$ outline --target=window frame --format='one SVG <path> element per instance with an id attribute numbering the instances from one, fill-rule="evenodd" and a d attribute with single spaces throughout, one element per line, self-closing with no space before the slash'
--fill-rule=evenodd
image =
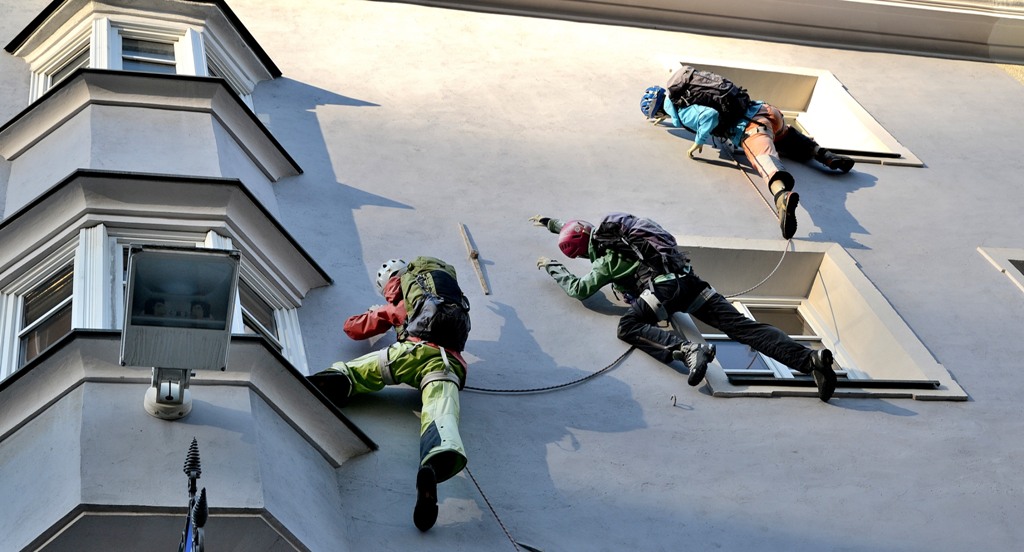
<path id="1" fill-rule="evenodd" d="M 861 271 L 855 260 L 837 243 L 789 242 L 783 251 L 765 241 L 688 236 L 676 233 L 680 249 L 687 251 L 697 274 L 729 299 L 753 306 L 774 305 L 797 309 L 804 322 L 820 339 L 821 345 L 831 350 L 840 375 L 837 396 L 904 398 L 924 400 L 967 400 L 968 396 L 950 374 L 934 357 L 887 300 Z M 815 386 L 810 376 L 800 373 L 780 377 L 759 375 L 727 374 L 721 363 L 730 361 L 730 355 L 722 354 L 709 365 L 705 381 L 712 395 L 718 397 L 744 397 L 815 396 Z M 675 313 L 670 320 L 672 327 L 685 338 L 694 342 L 704 342 L 704 337 L 695 319 L 684 313 Z M 769 278 L 749 290 L 751 274 L 770 274 Z M 731 298 L 731 290 L 748 290 Z"/>
<path id="2" fill-rule="evenodd" d="M 277 317 L 277 311 L 247 279 L 240 276 L 237 302 L 239 306 L 242 319 L 242 333 L 249 335 L 258 335 L 264 338 L 279 352 L 283 351 L 283 346 L 280 341 Z M 250 290 L 254 299 L 258 300 L 269 309 L 275 328 L 267 328 L 245 303 L 245 297 L 242 290 L 243 286 Z M 244 331 L 245 325 L 250 327 L 255 331 L 251 332 Z"/>
<path id="3" fill-rule="evenodd" d="M 75 274 L 73 261 L 69 261 L 34 286 L 30 289 L 19 295 L 19 309 L 20 314 L 19 327 L 16 337 L 18 345 L 18 354 L 17 367 L 21 368 L 42 354 L 64 336 L 68 335 L 73 328 L 73 316 L 74 282 Z M 25 316 L 29 296 L 55 279 L 68 277 L 72 280 L 67 284 L 67 295 L 31 322 L 26 323 Z M 67 311 L 68 329 L 59 337 L 52 339 L 28 359 L 28 343 L 27 338 L 41 328 L 61 316 L 64 311 Z"/>
<path id="4" fill-rule="evenodd" d="M 739 299 L 733 298 L 728 301 L 750 320 L 759 320 L 750 309 L 789 311 L 793 311 L 813 333 L 809 334 L 787 334 L 793 340 L 813 348 L 828 348 L 835 351 L 835 346 L 822 337 L 823 331 L 813 319 L 809 307 L 804 300 L 763 298 Z M 801 377 L 803 374 L 762 353 L 750 349 L 755 358 L 759 358 L 768 370 L 758 370 L 737 369 L 724 366 L 722 368 L 727 376 L 771 376 L 777 379 L 792 379 Z M 708 343 L 736 342 L 731 341 L 728 336 L 720 332 L 710 333 L 701 332 L 701 336 Z M 848 370 L 839 367 L 847 365 L 836 357 L 834 366 L 837 376 L 841 378 L 849 377 Z M 695 324 L 703 325 L 700 321 Z"/>
<path id="5" fill-rule="evenodd" d="M 77 235 L 40 260 L 31 262 L 31 268 L 7 285 L 0 293 L 0 327 L 3 331 L 0 353 L 0 380 L 6 379 L 24 367 L 28 362 L 22 362 L 22 337 L 34 327 L 38 327 L 39 321 L 46 320 L 70 302 L 72 314 L 71 332 L 76 328 L 76 316 L 81 307 L 76 298 L 80 275 L 75 264 L 79 239 Z M 64 300 L 57 306 L 49 310 L 32 324 L 25 326 L 23 317 L 25 296 L 52 278 L 72 264 L 72 293 L 71 298 Z"/>
<path id="6" fill-rule="evenodd" d="M 1024 249 L 1009 248 L 977 247 L 978 252 L 997 269 L 1006 276 L 1022 291 L 1024 291 L 1024 271 L 1013 263 L 1020 262 L 1024 261 Z"/>
<path id="7" fill-rule="evenodd" d="M 62 70 L 84 52 L 89 51 L 88 61 L 79 66 L 101 69 L 124 70 L 124 38 L 169 44 L 174 46 L 174 63 L 140 57 L 140 61 L 174 66 L 174 74 L 221 78 L 249 108 L 253 109 L 252 94 L 257 82 L 229 53 L 214 32 L 207 27 L 196 27 L 190 24 L 161 21 L 142 21 L 137 17 L 127 18 L 122 16 L 93 14 L 92 18 L 84 20 L 69 34 L 69 38 L 49 48 L 29 63 L 33 66 L 33 76 L 30 88 L 30 98 L 33 102 L 64 79 L 54 81 L 51 76 Z"/>
<path id="8" fill-rule="evenodd" d="M 690 65 L 720 74 L 748 90 L 752 99 L 765 101 L 780 109 L 788 123 L 832 151 L 850 156 L 859 162 L 911 167 L 923 167 L 924 163 L 876 120 L 852 95 L 849 90 L 831 71 L 801 67 L 727 62 L 721 60 L 684 57 L 665 61 L 665 66 L 672 72 L 682 65 Z M 856 149 L 847 149 L 852 144 Z"/>

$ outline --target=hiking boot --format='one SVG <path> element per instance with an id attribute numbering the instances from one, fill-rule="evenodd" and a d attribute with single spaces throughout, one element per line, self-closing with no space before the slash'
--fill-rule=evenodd
<path id="1" fill-rule="evenodd" d="M 688 342 L 680 345 L 679 349 L 672 352 L 673 359 L 682 361 L 688 367 L 689 371 L 687 382 L 690 386 L 697 386 L 705 378 L 708 363 L 714 360 L 716 352 L 716 345 L 699 344 Z"/>
<path id="2" fill-rule="evenodd" d="M 813 350 L 809 360 L 809 367 L 818 391 L 818 396 L 821 401 L 826 402 L 832 397 L 836 387 L 837 377 L 832 367 L 833 361 L 833 353 L 828 349 Z"/>
<path id="3" fill-rule="evenodd" d="M 344 373 L 334 370 L 325 370 L 307 377 L 307 379 L 337 407 L 341 408 L 348 404 L 352 387 L 349 377 Z"/>
<path id="4" fill-rule="evenodd" d="M 436 475 L 433 468 L 430 464 L 423 464 L 418 471 L 416 480 L 417 494 L 417 501 L 414 510 L 414 524 L 422 532 L 428 531 L 435 523 L 438 515 L 437 496 L 437 486 Z"/>
<path id="5" fill-rule="evenodd" d="M 833 153 L 827 149 L 821 148 L 815 155 L 815 159 L 830 169 L 839 171 L 845 174 L 851 170 L 855 163 L 853 159 L 849 157 Z"/>
<path id="6" fill-rule="evenodd" d="M 776 198 L 776 204 L 780 225 L 781 232 L 784 239 L 791 239 L 795 233 L 797 228 L 797 222 L 795 213 L 799 200 L 799 196 L 796 192 L 782 191 Z"/>

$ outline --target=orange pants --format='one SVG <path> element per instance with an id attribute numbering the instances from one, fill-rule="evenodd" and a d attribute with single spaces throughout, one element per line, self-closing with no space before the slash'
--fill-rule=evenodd
<path id="1" fill-rule="evenodd" d="M 763 104 L 746 127 L 745 136 L 741 142 L 741 146 L 749 160 L 764 180 L 770 187 L 773 180 L 780 180 L 788 190 L 793 188 L 793 179 L 781 162 L 775 143 L 779 139 L 783 137 L 790 129 L 786 123 L 780 110 L 768 104 Z"/>

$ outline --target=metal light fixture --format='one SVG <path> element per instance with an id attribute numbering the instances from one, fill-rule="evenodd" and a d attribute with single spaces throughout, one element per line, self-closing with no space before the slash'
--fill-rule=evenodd
<path id="1" fill-rule="evenodd" d="M 175 420 L 185 416 L 192 410 L 192 400 L 189 386 L 191 371 L 187 369 L 171 368 L 153 368 L 151 386 L 146 392 L 144 399 L 144 406 L 147 413 L 159 418 L 167 420 Z"/>
<path id="2" fill-rule="evenodd" d="M 192 402 L 189 384 L 195 369 L 225 370 L 237 287 L 240 254 L 236 251 L 178 247 L 130 245 L 129 250 L 128 275 L 125 316 L 121 342 L 121 365 L 153 367 L 151 386 L 145 393 L 144 406 L 149 414 L 162 419 L 171 420 L 182 418 L 191 411 Z"/>

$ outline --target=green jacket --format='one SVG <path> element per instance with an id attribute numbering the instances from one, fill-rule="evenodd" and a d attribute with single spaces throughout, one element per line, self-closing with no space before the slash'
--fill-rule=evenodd
<path id="1" fill-rule="evenodd" d="M 562 287 L 568 296 L 581 300 L 591 297 L 606 285 L 610 284 L 617 293 L 636 296 L 642 291 L 636 278 L 636 273 L 641 264 L 639 260 L 626 258 L 611 250 L 602 252 L 596 251 L 592 241 L 588 247 L 588 256 L 591 262 L 591 270 L 582 277 L 576 277 L 562 262 L 555 261 L 542 268 Z M 547 223 L 548 231 L 558 234 L 565 222 L 552 218 Z"/>

